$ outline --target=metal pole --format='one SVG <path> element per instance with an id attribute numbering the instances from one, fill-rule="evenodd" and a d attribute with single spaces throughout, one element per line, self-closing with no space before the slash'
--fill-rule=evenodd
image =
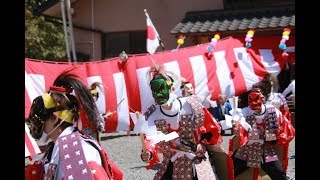
<path id="1" fill-rule="evenodd" d="M 70 49 L 69 48 L 68 35 L 66 25 L 66 18 L 65 13 L 64 0 L 60 0 L 61 14 L 62 12 L 63 26 L 65 39 L 66 47 L 66 51 L 68 62 L 71 63 Z"/>
<path id="2" fill-rule="evenodd" d="M 96 32 L 92 31 L 92 59 L 95 59 L 95 33 Z M 92 14 L 92 29 L 94 29 L 94 9 L 93 4 L 94 6 L 93 0 L 91 0 Z"/>
<path id="3" fill-rule="evenodd" d="M 68 16 L 69 24 L 71 39 L 72 44 L 71 42 L 71 44 L 73 56 L 73 59 L 75 63 L 77 62 L 77 58 L 76 53 L 75 44 L 73 30 L 73 25 L 72 20 L 71 9 L 70 11 L 71 5 L 70 0 L 67 0 L 67 8 Z"/>

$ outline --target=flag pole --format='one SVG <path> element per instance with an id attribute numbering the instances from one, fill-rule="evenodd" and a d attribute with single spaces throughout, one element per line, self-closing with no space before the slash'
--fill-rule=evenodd
<path id="1" fill-rule="evenodd" d="M 63 23 L 64 34 L 66 46 L 66 51 L 68 62 L 69 63 L 71 63 L 71 58 L 69 46 L 68 37 L 67 29 L 66 24 L 65 8 L 64 4 L 65 6 L 64 2 L 65 4 L 64 0 L 60 0 L 60 5 L 62 17 Z"/>
<path id="2" fill-rule="evenodd" d="M 157 39 L 158 37 L 159 43 L 163 51 L 165 51 L 164 44 L 163 45 L 162 41 L 158 35 Z"/>
<path id="3" fill-rule="evenodd" d="M 69 26 L 71 41 L 72 52 L 73 58 L 74 63 L 77 63 L 77 58 L 75 44 L 74 38 L 73 25 L 72 21 L 71 6 L 70 0 L 66 0 L 67 2 L 67 10 L 68 14 Z"/>

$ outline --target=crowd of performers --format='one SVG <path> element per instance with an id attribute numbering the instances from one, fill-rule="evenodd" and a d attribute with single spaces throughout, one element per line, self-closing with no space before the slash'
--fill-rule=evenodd
<path id="1" fill-rule="evenodd" d="M 222 177 L 216 169 L 213 162 L 215 157 L 209 157 L 211 146 L 218 146 L 221 142 L 221 127 L 213 117 L 208 114 L 203 104 L 206 100 L 192 93 L 184 92 L 193 89 L 190 85 L 182 88 L 182 93 L 184 97 L 176 98 L 172 95 L 174 79 L 168 72 L 156 66 L 150 73 L 150 86 L 154 99 L 156 103 L 149 108 L 145 114 L 149 126 L 156 126 L 158 131 L 167 134 L 173 131 L 178 133 L 179 137 L 171 141 L 165 142 L 161 142 L 153 146 L 149 145 L 146 151 L 142 151 L 141 156 L 142 160 L 151 163 L 154 158 L 157 159 L 156 153 L 163 153 L 163 158 L 160 168 L 153 179 L 231 179 L 236 178 L 250 168 L 257 170 L 262 169 L 272 179 L 287 179 L 286 171 L 288 158 L 288 148 L 289 142 L 295 137 L 295 130 L 291 123 L 291 118 L 289 109 L 283 96 L 279 93 L 272 92 L 272 88 L 275 83 L 271 74 L 266 74 L 262 81 L 254 85 L 252 90 L 248 92 L 247 99 L 248 106 L 243 108 L 239 111 L 234 109 L 239 121 L 234 121 L 233 127 L 235 138 L 238 147 L 228 155 L 225 162 L 228 169 L 227 177 Z M 276 150 L 278 146 L 282 148 L 282 159 L 279 158 Z M 211 122 L 207 120 L 211 118 Z"/>
<path id="2" fill-rule="evenodd" d="M 282 94 L 274 92 L 276 80 L 272 75 L 267 73 L 261 81 L 253 85 L 252 89 L 241 97 L 241 109 L 233 105 L 232 114 L 232 132 L 234 136 L 230 141 L 229 150 L 225 151 L 221 146 L 222 139 L 221 134 L 222 129 L 221 125 L 208 110 L 218 105 L 210 100 L 211 93 L 204 97 L 195 94 L 192 84 L 187 81 L 180 82 L 182 78 L 168 71 L 162 66 L 155 65 L 148 72 L 148 81 L 155 103 L 142 113 L 149 128 L 153 127 L 164 135 L 169 135 L 174 131 L 178 136 L 167 141 L 161 141 L 155 144 L 150 143 L 150 139 L 144 134 L 144 148 L 141 152 L 141 160 L 149 164 L 147 170 L 159 162 L 160 165 L 153 179 L 162 180 L 178 179 L 185 180 L 239 179 L 257 179 L 265 172 L 269 179 L 284 180 L 288 178 L 286 172 L 288 164 L 288 145 L 295 135 L 295 130 L 291 123 L 291 115 L 285 99 Z M 71 70 L 60 73 L 48 91 L 34 99 L 27 122 L 32 136 L 46 142 L 50 140 L 42 159 L 26 167 L 26 179 L 123 179 L 123 171 L 109 159 L 105 150 L 101 147 L 99 134 L 104 132 L 105 119 L 111 116 L 114 112 L 100 113 L 95 102 L 100 97 L 96 88 L 101 84 L 95 83 L 88 89 Z M 175 85 L 178 81 L 181 85 L 182 97 L 173 93 Z M 219 158 L 215 157 L 217 150 L 224 155 L 224 160 L 218 162 Z M 162 153 L 163 157 L 161 163 L 158 153 Z M 251 174 L 247 174 L 251 168 Z"/>

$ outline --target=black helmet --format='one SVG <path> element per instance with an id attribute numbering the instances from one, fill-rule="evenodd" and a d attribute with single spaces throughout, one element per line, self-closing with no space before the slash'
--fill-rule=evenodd
<path id="1" fill-rule="evenodd" d="M 33 101 L 30 111 L 29 116 L 27 119 L 27 124 L 31 126 L 30 132 L 33 138 L 38 139 L 42 136 L 43 128 L 43 122 L 49 118 L 55 110 L 55 108 L 46 109 L 44 105 L 44 102 L 42 96 L 37 96 Z"/>

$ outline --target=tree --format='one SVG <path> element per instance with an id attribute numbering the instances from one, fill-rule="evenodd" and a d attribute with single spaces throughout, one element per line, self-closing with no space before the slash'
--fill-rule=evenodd
<path id="1" fill-rule="evenodd" d="M 65 47 L 65 41 L 64 36 L 63 25 L 58 23 L 54 23 L 47 21 L 43 15 L 37 14 L 34 10 L 35 4 L 35 0 L 25 0 L 25 56 L 29 58 L 45 60 L 54 61 L 67 61 Z"/>

